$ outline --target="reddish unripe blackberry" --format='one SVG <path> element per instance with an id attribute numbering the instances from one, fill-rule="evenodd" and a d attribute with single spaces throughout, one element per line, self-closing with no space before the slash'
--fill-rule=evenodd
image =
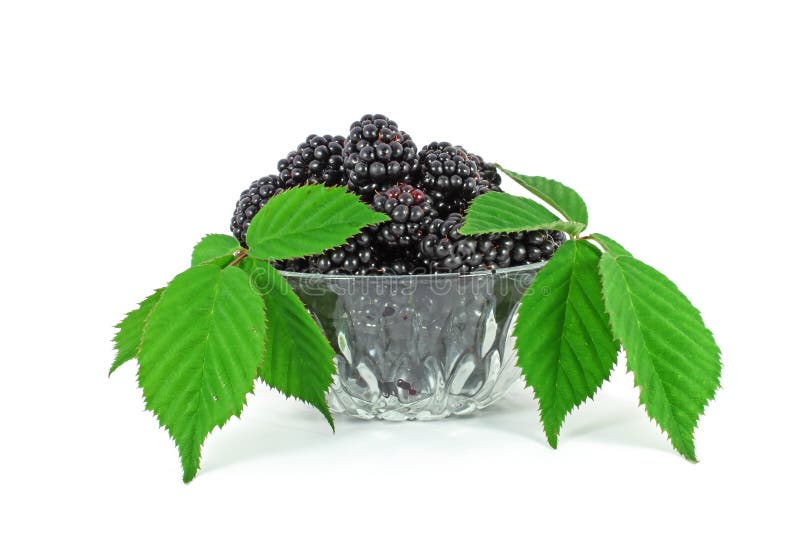
<path id="1" fill-rule="evenodd" d="M 427 195 L 423 191 L 408 184 L 400 184 L 388 188 L 384 191 L 375 194 L 372 204 L 373 209 L 389 216 L 390 220 L 379 225 L 375 231 L 377 243 L 382 245 L 408 247 L 420 239 L 423 226 L 428 224 L 436 214 Z"/>
<path id="2" fill-rule="evenodd" d="M 349 188 L 366 199 L 371 198 L 373 192 L 387 185 L 396 184 L 407 180 L 417 164 L 417 148 L 410 136 L 398 128 L 397 124 L 383 115 L 364 115 L 360 120 L 352 123 L 343 152 L 345 169 Z"/>
<path id="3" fill-rule="evenodd" d="M 308 183 L 313 184 L 323 184 L 327 186 L 346 185 L 347 180 L 343 165 L 343 150 L 345 142 L 344 137 L 327 135 L 322 136 L 311 134 L 294 150 L 278 162 L 277 166 L 280 178 L 284 181 L 285 188 Z"/>
<path id="4" fill-rule="evenodd" d="M 463 213 L 470 201 L 479 195 L 491 190 L 499 191 L 499 176 L 494 168 L 486 164 L 480 156 L 471 153 L 461 146 L 443 142 L 433 142 L 423 147 L 419 154 L 419 164 L 413 178 L 413 182 L 426 191 L 433 201 L 434 208 L 441 213 Z"/>
<path id="5" fill-rule="evenodd" d="M 230 227 L 233 235 L 239 242 L 242 246 L 246 246 L 246 232 L 254 216 L 266 203 L 273 196 L 283 191 L 286 187 L 285 183 L 280 177 L 273 175 L 269 175 L 252 182 L 248 189 L 244 190 L 241 194 L 235 208 Z"/>

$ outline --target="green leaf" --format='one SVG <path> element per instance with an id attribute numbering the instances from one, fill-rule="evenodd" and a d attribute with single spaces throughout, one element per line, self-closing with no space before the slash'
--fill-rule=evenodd
<path id="1" fill-rule="evenodd" d="M 118 331 L 114 338 L 115 349 L 117 353 L 109 371 L 109 376 L 118 368 L 123 364 L 137 357 L 143 334 L 148 318 L 153 309 L 159 301 L 163 292 L 163 288 L 160 288 L 140 303 L 138 308 L 128 313 L 126 316 L 116 327 Z"/>
<path id="2" fill-rule="evenodd" d="M 389 220 L 386 215 L 375 211 L 360 201 L 356 195 L 349 193 L 342 187 L 326 187 L 322 185 L 311 185 L 290 189 L 274 197 L 257 213 L 247 231 L 247 240 L 250 256 L 257 259 L 274 260 L 294 258 L 319 253 L 342 244 L 349 238 L 358 233 L 361 228 Z"/>
<path id="3" fill-rule="evenodd" d="M 632 256 L 624 247 L 614 240 L 602 234 L 596 233 L 592 233 L 589 237 L 601 245 L 605 251 L 611 255 L 618 256 Z"/>
<path id="4" fill-rule="evenodd" d="M 721 372 L 720 351 L 711 333 L 705 326 L 699 312 L 671 281 L 658 271 L 629 255 L 617 255 L 605 252 L 600 262 L 604 298 L 615 336 L 621 341 L 627 356 L 628 369 L 633 373 L 635 384 L 640 388 L 640 402 L 644 405 L 648 415 L 667 433 L 675 449 L 689 460 L 696 461 L 694 442 L 694 430 L 707 402 L 713 398 L 718 387 Z"/>
<path id="5" fill-rule="evenodd" d="M 586 205 L 582 198 L 576 191 L 557 181 L 539 176 L 527 176 L 509 170 L 497 165 L 497 167 L 529 191 L 544 201 L 564 216 L 567 220 L 582 223 L 588 226 L 588 213 Z"/>
<path id="6" fill-rule="evenodd" d="M 234 237 L 221 234 L 208 234 L 193 249 L 191 266 L 194 266 L 215 260 L 222 257 L 229 257 L 232 261 L 234 252 L 240 249 L 240 245 Z"/>
<path id="7" fill-rule="evenodd" d="M 286 395 L 308 403 L 320 411 L 334 430 L 334 423 L 326 401 L 325 394 L 332 383 L 335 370 L 333 361 L 334 351 L 316 323 L 287 282 L 275 268 L 263 261 L 254 261 L 249 258 L 239 265 L 250 273 L 253 285 L 259 288 L 266 304 L 267 322 L 266 352 L 263 365 L 259 368 L 259 375 L 265 383 Z"/>
<path id="8" fill-rule="evenodd" d="M 599 272 L 600 251 L 593 245 L 583 240 L 570 240 L 563 244 L 536 277 L 522 300 L 515 329 L 518 363 L 528 386 L 532 387 L 539 401 L 540 415 L 548 441 L 554 449 L 557 445 L 558 435 L 566 415 L 593 395 L 609 376 L 620 348 L 611 332 L 608 316 L 603 305 Z"/>
<path id="9" fill-rule="evenodd" d="M 467 209 L 465 225 L 459 231 L 465 235 L 527 231 L 544 229 L 561 230 L 573 235 L 579 234 L 585 227 L 584 223 L 562 221 L 546 208 L 535 201 L 530 199 L 499 192 L 489 192 L 475 198 Z"/>
<path id="10" fill-rule="evenodd" d="M 176 276 L 164 291 L 161 300 L 148 319 L 139 354 L 139 385 L 143 390 L 146 407 L 153 412 L 177 444 L 182 462 L 185 483 L 194 478 L 199 467 L 201 447 L 207 435 L 216 427 L 221 427 L 231 416 L 240 414 L 263 358 L 265 331 L 265 317 L 262 300 L 250 284 L 248 276 L 238 268 L 222 269 L 212 264 L 193 267 Z"/>

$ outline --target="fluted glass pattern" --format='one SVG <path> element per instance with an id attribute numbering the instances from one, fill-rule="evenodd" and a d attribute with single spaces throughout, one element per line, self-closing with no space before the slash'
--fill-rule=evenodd
<path id="1" fill-rule="evenodd" d="M 366 419 L 406 420 L 413 419 L 426 420 L 442 418 L 452 414 L 465 414 L 489 405 L 501 397 L 519 377 L 512 328 L 520 299 L 543 264 L 537 264 L 463 276 L 453 274 L 410 276 L 334 276 L 293 273 L 283 273 L 312 313 L 336 351 L 337 375 L 328 396 L 331 410 Z"/>

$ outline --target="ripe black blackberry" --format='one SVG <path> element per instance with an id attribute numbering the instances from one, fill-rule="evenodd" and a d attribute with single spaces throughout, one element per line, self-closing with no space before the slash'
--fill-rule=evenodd
<path id="1" fill-rule="evenodd" d="M 426 268 L 418 262 L 418 254 L 415 245 L 405 247 L 401 246 L 383 246 L 377 245 L 378 269 L 381 274 L 389 275 L 423 274 L 428 272 Z"/>
<path id="2" fill-rule="evenodd" d="M 416 243 L 422 235 L 421 231 L 424 225 L 428 225 L 436 214 L 427 195 L 423 191 L 408 184 L 399 184 L 375 195 L 371 207 L 376 211 L 387 214 L 391 220 L 380 224 L 375 231 L 376 243 L 390 247 L 396 246 L 408 247 Z"/>
<path id="3" fill-rule="evenodd" d="M 321 136 L 312 134 L 285 158 L 280 160 L 277 165 L 280 178 L 284 181 L 285 187 L 290 187 L 307 183 L 314 184 L 323 184 L 327 186 L 346 185 L 347 179 L 344 169 L 343 151 L 345 143 L 344 137 L 327 135 Z"/>
<path id="4" fill-rule="evenodd" d="M 349 188 L 366 199 L 370 199 L 374 191 L 384 186 L 406 181 L 418 163 L 416 146 L 410 136 L 399 129 L 395 122 L 380 114 L 369 114 L 351 124 L 348 138 L 343 151 L 344 163 Z"/>
<path id="5" fill-rule="evenodd" d="M 443 142 L 433 142 L 423 147 L 419 154 L 419 164 L 413 178 L 413 182 L 426 191 L 433 201 L 435 209 L 441 213 L 463 213 L 470 201 L 479 195 L 491 190 L 499 191 L 499 176 L 493 166 L 486 164 L 480 156 L 469 152 L 461 146 Z"/>
<path id="6" fill-rule="evenodd" d="M 284 270 L 292 270 L 320 274 L 377 275 L 397 275 L 414 274 L 427 271 L 418 267 L 415 262 L 417 258 L 413 247 L 389 247 L 376 243 L 374 233 L 368 229 L 352 239 L 345 245 L 325 253 L 307 258 L 304 263 L 297 263 L 296 259 L 287 264 Z"/>
<path id="7" fill-rule="evenodd" d="M 321 274 L 352 274 L 356 275 L 379 274 L 377 257 L 373 243 L 373 236 L 368 232 L 363 232 L 349 240 L 346 244 L 325 253 L 308 258 L 307 263 L 302 270 L 309 272 Z"/>
<path id="8" fill-rule="evenodd" d="M 286 187 L 285 182 L 278 176 L 270 175 L 254 181 L 250 184 L 249 188 L 242 192 L 235 208 L 230 227 L 233 235 L 239 242 L 242 246 L 246 246 L 246 232 L 254 216 L 266 203 L 273 196 L 283 191 Z"/>
<path id="9" fill-rule="evenodd" d="M 479 188 L 482 186 L 489 188 L 489 190 L 500 191 L 501 178 L 496 168 L 493 164 L 485 162 L 481 157 L 475 154 L 470 154 L 478 166 L 479 177 L 477 181 Z"/>
<path id="10" fill-rule="evenodd" d="M 523 265 L 549 259 L 565 238 L 564 233 L 551 231 L 520 232 L 511 234 L 490 234 L 475 236 L 463 236 L 458 232 L 463 224 L 463 216 L 459 213 L 452 213 L 444 219 L 435 219 L 423 230 L 425 234 L 420 241 L 419 248 L 420 263 L 426 264 L 430 272 L 453 272 L 466 273 L 479 270 L 492 269 Z"/>

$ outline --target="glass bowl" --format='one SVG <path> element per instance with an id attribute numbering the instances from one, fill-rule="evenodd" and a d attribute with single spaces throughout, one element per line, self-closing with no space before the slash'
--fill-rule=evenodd
<path id="1" fill-rule="evenodd" d="M 500 399 L 519 378 L 512 332 L 520 299 L 545 262 L 464 275 L 454 274 L 379 276 L 324 275 L 290 272 L 282 273 L 321 327 L 335 351 L 337 374 L 327 396 L 331 411 L 364 419 L 407 420 L 433 420 L 456 414 L 466 414 L 485 407 Z"/>

